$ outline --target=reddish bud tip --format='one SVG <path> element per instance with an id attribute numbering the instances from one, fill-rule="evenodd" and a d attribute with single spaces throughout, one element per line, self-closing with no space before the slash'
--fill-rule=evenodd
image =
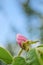
<path id="1" fill-rule="evenodd" d="M 22 42 L 26 42 L 27 40 L 27 38 L 20 34 L 17 34 L 16 36 L 16 40 L 19 45 L 21 46 L 22 44 Z"/>

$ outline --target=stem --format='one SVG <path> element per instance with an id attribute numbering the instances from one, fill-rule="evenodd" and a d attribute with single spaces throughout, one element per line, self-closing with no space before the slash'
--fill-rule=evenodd
<path id="1" fill-rule="evenodd" d="M 20 49 L 19 53 L 18 54 L 19 57 L 23 51 L 23 49 Z"/>

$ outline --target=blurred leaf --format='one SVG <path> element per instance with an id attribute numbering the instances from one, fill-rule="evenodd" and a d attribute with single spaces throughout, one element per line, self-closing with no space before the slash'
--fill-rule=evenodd
<path id="1" fill-rule="evenodd" d="M 43 47 L 43 44 L 42 44 L 37 47 Z"/>
<path id="2" fill-rule="evenodd" d="M 0 61 L 0 65 L 8 65 L 6 63 L 1 60 Z"/>
<path id="3" fill-rule="evenodd" d="M 30 2 L 30 0 L 27 0 L 27 2 L 22 3 L 23 8 L 26 14 L 29 15 L 36 15 L 40 16 L 40 13 L 35 11 L 32 7 L 31 9 Z"/>
<path id="4" fill-rule="evenodd" d="M 27 65 L 24 58 L 20 57 L 15 57 L 12 65 Z"/>
<path id="5" fill-rule="evenodd" d="M 38 53 L 38 50 L 34 49 L 32 49 L 28 52 L 27 57 L 27 61 L 29 64 L 30 65 L 43 65 L 43 60 L 42 59 L 43 53 L 42 55 L 39 51 Z"/>
<path id="6" fill-rule="evenodd" d="M 12 55 L 6 50 L 4 48 L 0 47 L 0 59 L 7 63 L 7 64 L 11 64 L 13 59 L 12 60 Z"/>

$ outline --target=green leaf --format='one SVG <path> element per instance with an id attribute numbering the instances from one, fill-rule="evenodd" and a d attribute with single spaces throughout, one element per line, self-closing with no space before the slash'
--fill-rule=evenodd
<path id="1" fill-rule="evenodd" d="M 37 47 L 37 50 L 41 53 L 43 54 L 43 47 Z"/>
<path id="2" fill-rule="evenodd" d="M 40 54 L 42 61 L 43 63 L 43 47 L 39 46 L 41 47 L 38 47 L 37 49 Z"/>
<path id="3" fill-rule="evenodd" d="M 27 52 L 27 59 L 26 60 L 28 64 L 29 62 L 29 65 L 43 65 L 43 61 L 42 58 L 43 54 L 41 55 L 39 51 L 37 50 L 39 49 L 34 48 L 32 49 L 31 50 Z"/>
<path id="4" fill-rule="evenodd" d="M 15 57 L 13 62 L 12 65 L 28 65 L 25 61 L 25 59 L 21 57 Z"/>
<path id="5" fill-rule="evenodd" d="M 43 47 L 43 44 L 42 44 L 37 47 Z"/>
<path id="6" fill-rule="evenodd" d="M 11 64 L 13 59 L 12 60 L 12 55 L 6 50 L 4 48 L 0 47 L 0 59 L 7 63 L 7 64 Z"/>

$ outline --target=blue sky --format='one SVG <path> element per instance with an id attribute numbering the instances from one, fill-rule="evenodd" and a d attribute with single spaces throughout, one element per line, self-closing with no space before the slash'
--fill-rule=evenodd
<path id="1" fill-rule="evenodd" d="M 16 33 L 14 32 L 12 32 L 11 27 L 12 26 L 16 28 L 17 29 L 17 33 L 20 33 L 27 37 L 29 39 L 31 39 L 30 34 L 31 36 L 30 32 L 29 35 L 26 30 L 27 25 L 26 22 L 30 20 L 27 18 L 26 17 L 24 12 L 20 4 L 19 0 L 3 0 L 5 1 L 1 0 L 0 1 L 0 7 L 2 7 L 2 9 L 0 9 L 0 45 L 6 42 L 7 40 L 12 42 L 13 41 L 14 41 L 16 37 Z M 43 4 L 38 3 L 41 1 L 37 0 L 32 0 L 32 3 L 31 0 L 30 1 L 31 7 L 35 10 L 42 13 L 43 15 Z M 33 16 L 31 19 L 33 28 L 36 28 L 40 26 L 40 23 L 38 18 Z M 32 34 L 33 38 L 34 39 L 35 39 L 39 36 L 37 36 L 38 30 L 36 34 L 35 32 L 33 36 Z M 29 21 L 28 24 L 30 25 Z M 21 0 L 21 1 L 22 1 L 23 0 Z M 36 2 L 35 3 L 35 1 L 36 1 Z M 36 6 L 36 4 L 37 4 L 37 5 Z M 34 23 L 33 24 L 33 22 L 34 22 Z M 34 35 L 35 35 L 35 36 L 34 37 Z M 42 0 L 42 1 L 43 1 L 43 0 Z"/>

